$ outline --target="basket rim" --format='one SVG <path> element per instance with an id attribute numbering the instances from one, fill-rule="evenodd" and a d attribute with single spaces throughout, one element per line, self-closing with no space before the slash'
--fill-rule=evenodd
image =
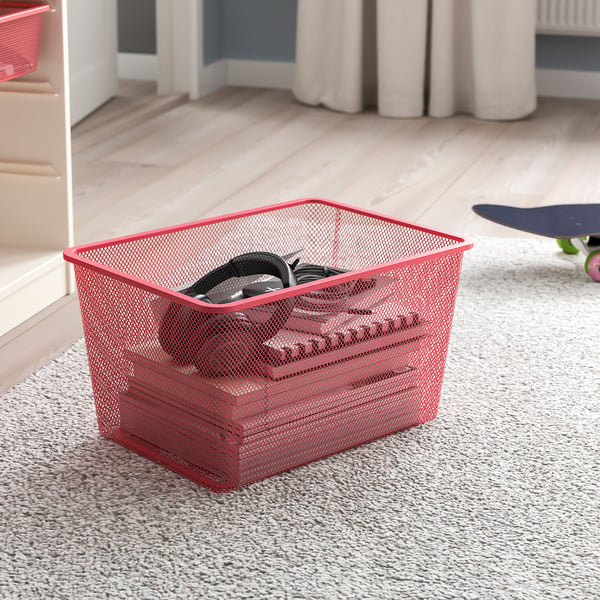
<path id="1" fill-rule="evenodd" d="M 431 258 L 439 258 L 471 249 L 474 244 L 468 237 L 460 236 L 380 213 L 335 201 L 319 198 L 302 198 L 199 220 L 95 242 L 69 247 L 62 252 L 64 260 L 78 266 L 84 267 L 115 279 L 204 312 L 216 313 L 227 313 L 234 312 L 298 295 L 299 287 L 305 293 L 364 277 L 372 276 L 385 271 L 418 263 Z M 192 298 L 176 291 L 94 261 L 81 255 L 85 252 L 157 236 L 241 218 L 262 213 L 275 211 L 305 204 L 319 204 L 385 221 L 447 239 L 450 243 L 447 247 L 416 254 L 384 263 L 379 263 L 370 267 L 354 270 L 327 278 L 275 291 L 265 295 L 247 298 L 224 304 L 213 304 Z"/>
<path id="2" fill-rule="evenodd" d="M 0 25 L 5 23 L 35 15 L 48 11 L 52 8 L 48 3 L 28 2 L 22 2 L 4 1 L 0 0 L 0 9 L 5 8 L 11 8 L 15 9 L 14 11 L 4 15 L 0 15 Z"/>

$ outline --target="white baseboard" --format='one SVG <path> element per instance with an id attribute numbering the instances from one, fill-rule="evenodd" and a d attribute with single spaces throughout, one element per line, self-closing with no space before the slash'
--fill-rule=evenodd
<path id="1" fill-rule="evenodd" d="M 228 85 L 241 86 L 270 88 L 291 89 L 292 85 L 294 67 L 294 63 L 267 61 L 239 60 L 228 59 L 227 64 Z"/>
<path id="2" fill-rule="evenodd" d="M 553 69 L 536 69 L 537 92 L 539 96 L 559 97 L 585 99 L 600 99 L 600 72 L 563 70 Z"/>
<path id="3" fill-rule="evenodd" d="M 294 63 L 229 59 L 224 59 L 203 67 L 200 73 L 198 85 L 199 89 L 198 97 L 206 95 L 220 88 L 228 85 L 232 86 L 291 89 L 293 76 Z"/>
<path id="4" fill-rule="evenodd" d="M 118 76 L 122 79 L 145 80 L 158 80 L 158 56 L 155 54 L 129 53 L 118 53 Z"/>
<path id="5" fill-rule="evenodd" d="M 226 85 L 248 87 L 291 89 L 293 77 L 294 63 L 229 59 L 224 59 L 206 66 L 202 70 L 199 83 L 201 97 Z M 543 96 L 588 99 L 600 99 L 600 72 L 563 70 L 553 69 L 536 69 L 537 94 Z"/>

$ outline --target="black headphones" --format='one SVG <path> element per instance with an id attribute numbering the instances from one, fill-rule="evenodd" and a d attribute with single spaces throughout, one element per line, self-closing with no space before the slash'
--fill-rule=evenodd
<path id="1" fill-rule="evenodd" d="M 316 313 L 327 313 L 336 314 L 347 309 L 351 296 L 359 294 L 376 285 L 375 279 L 370 278 L 342 283 L 305 293 L 295 297 L 295 308 Z M 349 272 L 345 269 L 307 263 L 292 264 L 292 266 L 297 285 L 311 282 Z M 252 297 L 266 292 L 275 288 L 281 289 L 281 283 L 268 281 L 262 281 L 245 286 L 242 291 L 244 297 Z"/>
<path id="2" fill-rule="evenodd" d="M 294 307 L 294 297 L 272 303 L 273 313 L 264 323 L 253 322 L 241 313 L 219 314 L 204 313 L 176 302 L 170 303 L 160 324 L 158 335 L 162 349 L 180 364 L 193 364 L 204 376 L 220 376 L 238 373 L 257 355 L 261 344 L 275 335 L 288 319 Z M 237 256 L 207 274 L 180 293 L 212 304 L 206 294 L 221 283 L 233 277 L 267 274 L 279 278 L 284 288 L 296 285 L 296 279 L 290 265 L 280 256 L 267 252 L 253 252 Z"/>

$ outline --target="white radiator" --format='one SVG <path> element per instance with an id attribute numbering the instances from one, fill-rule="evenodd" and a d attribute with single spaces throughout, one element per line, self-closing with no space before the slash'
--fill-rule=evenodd
<path id="1" fill-rule="evenodd" d="M 600 0 L 538 0 L 537 9 L 537 33 L 569 35 L 600 36 Z"/>

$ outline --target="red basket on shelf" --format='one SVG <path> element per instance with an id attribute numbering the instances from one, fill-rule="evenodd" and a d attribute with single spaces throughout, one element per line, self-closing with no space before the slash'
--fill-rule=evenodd
<path id="1" fill-rule="evenodd" d="M 74 265 L 100 434 L 215 491 L 230 490 L 433 419 L 437 413 L 462 258 L 471 243 L 462 238 L 368 211 L 326 200 L 303 199 L 69 249 L 63 255 Z M 290 277 L 288 263 L 312 264 L 307 280 L 292 281 L 301 275 L 298 264 Z M 327 267 L 327 277 L 312 279 L 314 265 Z"/>
<path id="2" fill-rule="evenodd" d="M 9 2 L 0 0 L 0 82 L 16 78 L 37 69 L 39 44 L 41 24 L 41 16 L 43 12 L 50 10 L 50 5 L 27 2 Z"/>

